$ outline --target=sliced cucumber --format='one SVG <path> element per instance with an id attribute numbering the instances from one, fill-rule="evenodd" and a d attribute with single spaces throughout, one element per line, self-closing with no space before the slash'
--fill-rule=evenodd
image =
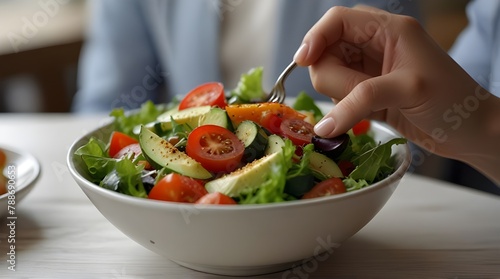
<path id="1" fill-rule="evenodd" d="M 315 177 L 316 177 L 322 180 L 329 178 L 336 177 L 343 177 L 343 174 L 338 166 L 333 160 L 326 156 L 317 152 L 313 151 L 309 156 L 310 162 L 309 166 Z"/>
<path id="2" fill-rule="evenodd" d="M 206 170 L 201 164 L 193 159 L 183 152 L 180 151 L 167 141 L 143 126 L 139 135 L 139 141 L 143 155 L 150 164 L 157 169 L 166 168 L 183 175 L 198 179 L 207 179 L 212 177 L 211 173 Z"/>
<path id="3" fill-rule="evenodd" d="M 285 185 L 284 192 L 293 196 L 297 198 L 301 197 L 311 189 L 314 187 L 315 183 L 314 177 L 311 173 L 299 176 L 298 176 L 287 180 Z"/>
<path id="4" fill-rule="evenodd" d="M 272 154 L 273 153 L 282 152 L 282 148 L 285 146 L 285 142 L 284 141 L 280 136 L 272 134 L 268 138 L 268 143 L 265 152 L 266 155 Z"/>
<path id="5" fill-rule="evenodd" d="M 220 126 L 229 130 L 232 131 L 233 129 L 232 123 L 229 118 L 226 111 L 220 108 L 216 107 L 212 107 L 209 112 L 203 115 L 199 118 L 199 126 L 206 125 L 215 125 Z"/>
<path id="6" fill-rule="evenodd" d="M 238 127 L 235 132 L 236 136 L 242 141 L 245 147 L 243 158 L 244 162 L 250 162 L 263 156 L 268 143 L 268 137 L 264 129 L 254 122 L 252 121 L 243 121 Z"/>
<path id="7" fill-rule="evenodd" d="M 271 170 L 271 165 L 278 163 L 282 160 L 282 153 L 274 153 L 256 160 L 233 172 L 220 178 L 210 181 L 205 184 L 205 187 L 208 192 L 219 192 L 232 197 L 237 197 L 244 193 L 247 193 L 256 189 L 267 180 L 267 175 Z"/>

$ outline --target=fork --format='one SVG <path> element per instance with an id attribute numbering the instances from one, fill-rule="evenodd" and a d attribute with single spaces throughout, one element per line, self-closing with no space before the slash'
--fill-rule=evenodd
<path id="1" fill-rule="evenodd" d="M 291 72 L 296 68 L 297 64 L 293 61 L 291 62 L 279 76 L 273 88 L 269 94 L 266 101 L 268 102 L 283 103 L 286 96 L 286 94 L 284 84 L 285 81 Z"/>

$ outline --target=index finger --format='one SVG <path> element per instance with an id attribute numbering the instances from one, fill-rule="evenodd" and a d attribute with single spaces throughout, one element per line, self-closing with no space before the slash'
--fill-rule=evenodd
<path id="1" fill-rule="evenodd" d="M 362 47 L 366 53 L 379 54 L 383 53 L 384 47 L 383 43 L 379 43 L 373 44 L 373 40 L 379 32 L 377 41 L 384 42 L 383 28 L 388 25 L 391 19 L 390 13 L 370 7 L 362 6 L 351 8 L 337 6 L 328 10 L 323 16 L 307 33 L 304 37 L 301 48 L 295 57 L 295 62 L 302 66 L 308 66 L 314 64 L 320 57 L 327 47 L 331 46 L 341 40 L 353 44 L 357 47 Z"/>

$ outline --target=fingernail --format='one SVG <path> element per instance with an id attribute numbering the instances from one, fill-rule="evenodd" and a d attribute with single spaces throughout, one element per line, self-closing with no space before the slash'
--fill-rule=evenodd
<path id="1" fill-rule="evenodd" d="M 327 118 L 323 118 L 320 122 L 316 124 L 314 128 L 314 132 L 318 135 L 323 137 L 328 135 L 333 131 L 335 127 L 335 123 L 334 119 L 330 117 L 325 117 Z"/>
<path id="2" fill-rule="evenodd" d="M 309 47 L 306 43 L 302 44 L 296 52 L 294 56 L 294 61 L 297 62 L 301 62 L 305 60 L 307 56 L 309 49 Z"/>

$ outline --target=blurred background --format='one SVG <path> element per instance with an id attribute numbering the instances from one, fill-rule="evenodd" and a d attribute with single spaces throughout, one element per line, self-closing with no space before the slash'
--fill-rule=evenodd
<path id="1" fill-rule="evenodd" d="M 26 0 L 0 0 L 0 112 L 25 113 L 68 112 L 73 96 L 77 89 L 76 81 L 78 60 L 81 47 L 85 40 L 85 32 L 89 17 L 88 8 L 88 0 L 46 0 L 42 1 Z M 467 24 L 465 13 L 466 0 L 420 0 L 423 24 L 434 39 L 446 50 L 450 48 L 456 37 Z M 490 183 L 477 173 L 469 170 L 466 166 L 456 162 L 452 164 L 436 156 L 428 156 L 423 163 L 411 171 L 465 185 L 481 185 L 482 190 L 500 194 L 500 190 Z"/>
<path id="2" fill-rule="evenodd" d="M 88 0 L 0 0 L 0 112 L 67 112 L 76 89 L 76 79 L 78 58 L 81 46 L 85 39 L 85 29 L 88 19 Z M 452 44 L 456 36 L 467 23 L 464 11 L 467 0 L 420 0 L 424 20 L 426 27 L 443 48 L 448 49 Z"/>
<path id="3" fill-rule="evenodd" d="M 45 1 L 23 0 L 0 0 L 0 112 L 65 112 L 69 110 L 71 100 L 76 88 L 76 79 L 78 58 L 81 46 L 84 40 L 84 32 L 88 16 L 87 18 L 86 0 L 59 0 Z"/>

